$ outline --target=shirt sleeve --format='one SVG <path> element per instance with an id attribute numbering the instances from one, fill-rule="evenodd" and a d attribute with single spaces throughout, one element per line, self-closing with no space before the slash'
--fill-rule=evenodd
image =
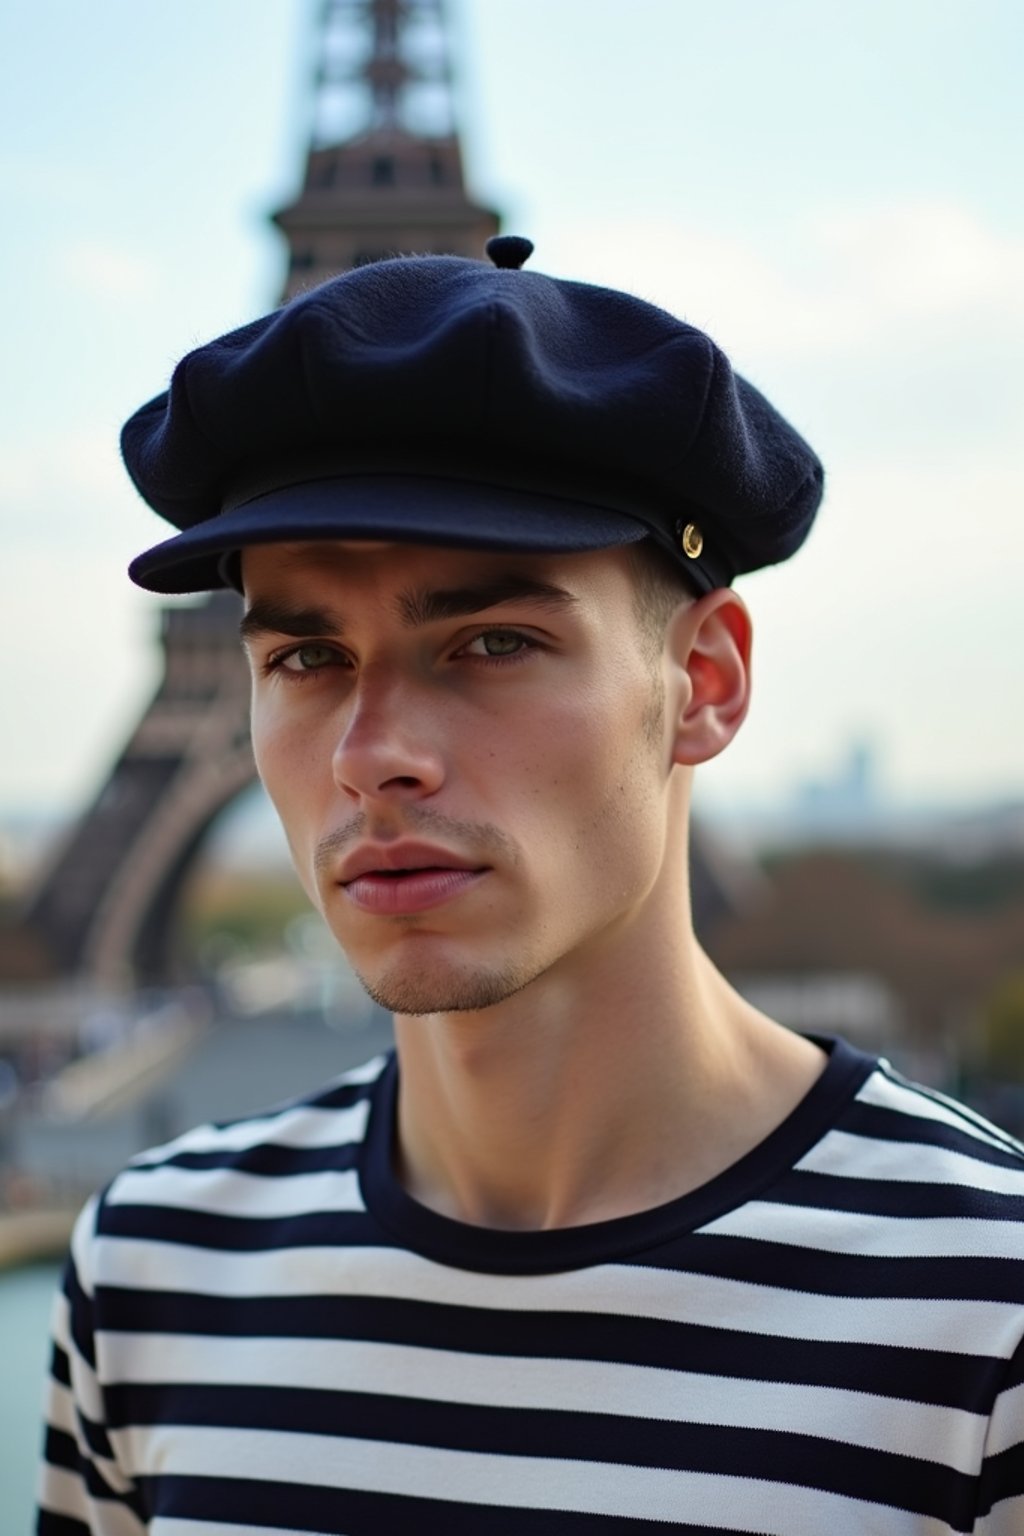
<path id="1" fill-rule="evenodd" d="M 1009 1363 L 1004 1381 L 990 1418 L 981 1477 L 976 1536 L 1019 1536 L 1024 1530 L 1024 1340 Z"/>
<path id="2" fill-rule="evenodd" d="M 99 1198 L 89 1201 L 77 1220 L 62 1285 L 54 1303 L 51 1366 L 46 1395 L 44 1452 L 40 1471 L 36 1536 L 145 1536 L 146 1522 L 136 1490 L 120 1469 L 106 1426 L 103 1393 L 97 1372 L 92 1265 Z"/>

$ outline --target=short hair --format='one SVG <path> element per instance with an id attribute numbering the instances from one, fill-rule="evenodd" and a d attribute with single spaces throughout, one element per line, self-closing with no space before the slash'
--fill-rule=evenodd
<path id="1" fill-rule="evenodd" d="M 650 537 L 627 545 L 633 584 L 633 607 L 645 653 L 651 661 L 660 655 L 668 623 L 679 606 L 695 601 L 697 595 L 687 581 L 684 572 L 669 554 Z"/>

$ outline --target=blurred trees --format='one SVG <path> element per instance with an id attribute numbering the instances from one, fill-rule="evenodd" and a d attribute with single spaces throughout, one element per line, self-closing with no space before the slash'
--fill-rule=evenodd
<path id="1" fill-rule="evenodd" d="M 1020 969 L 1006 973 L 998 979 L 981 1010 L 980 1029 L 981 1061 L 996 1075 L 1008 1081 L 1024 1084 L 1024 964 Z"/>
<path id="2" fill-rule="evenodd" d="M 1024 850 L 1000 851 L 968 860 L 943 853 L 886 846 L 793 848 L 773 851 L 761 860 L 768 878 L 756 904 L 729 917 L 712 936 L 711 956 L 731 978 L 840 974 L 870 975 L 885 984 L 899 1006 L 901 1044 L 911 1051 L 939 1051 L 949 1060 L 954 1086 L 965 1070 L 1024 1080 Z"/>

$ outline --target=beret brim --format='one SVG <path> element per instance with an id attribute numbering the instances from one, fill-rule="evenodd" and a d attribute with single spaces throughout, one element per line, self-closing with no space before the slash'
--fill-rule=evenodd
<path id="1" fill-rule="evenodd" d="M 343 475 L 285 483 L 252 496 L 138 555 L 129 569 L 134 582 L 160 594 L 182 594 L 225 586 L 224 557 L 247 545 L 299 541 L 376 540 L 486 550 L 543 553 L 573 553 L 631 544 L 655 532 L 639 518 L 612 508 L 481 481 L 380 473 Z"/>

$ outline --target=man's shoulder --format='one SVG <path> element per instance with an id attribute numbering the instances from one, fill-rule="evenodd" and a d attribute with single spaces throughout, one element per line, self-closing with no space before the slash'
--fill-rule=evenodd
<path id="1" fill-rule="evenodd" d="M 313 1092 L 239 1119 L 202 1124 L 163 1144 L 138 1153 L 112 1181 L 98 1201 L 98 1222 L 102 1229 L 105 1214 L 118 1206 L 175 1205 L 186 1190 L 210 1209 L 221 1200 L 225 1207 L 251 1208 L 276 1185 L 303 1179 L 321 1182 L 353 1168 L 367 1128 L 375 1088 L 390 1059 L 383 1054 L 343 1074 Z"/>
<path id="2" fill-rule="evenodd" d="M 949 1166 L 950 1156 L 966 1160 L 962 1170 L 966 1173 L 973 1164 L 978 1173 L 986 1167 L 1001 1167 L 1024 1182 L 1024 1143 L 957 1099 L 904 1077 L 882 1058 L 855 1096 L 846 1124 L 873 1146 L 889 1146 L 898 1160 Z"/>
<path id="3" fill-rule="evenodd" d="M 957 1218 L 979 1217 L 1019 1227 L 1024 1242 L 1024 1144 L 964 1104 L 936 1090 L 911 1082 L 881 1059 L 828 1132 L 797 1166 L 805 1172 L 815 1173 L 854 1209 L 869 1206 L 880 1214 L 913 1216 L 927 1222 L 942 1216 Z"/>

